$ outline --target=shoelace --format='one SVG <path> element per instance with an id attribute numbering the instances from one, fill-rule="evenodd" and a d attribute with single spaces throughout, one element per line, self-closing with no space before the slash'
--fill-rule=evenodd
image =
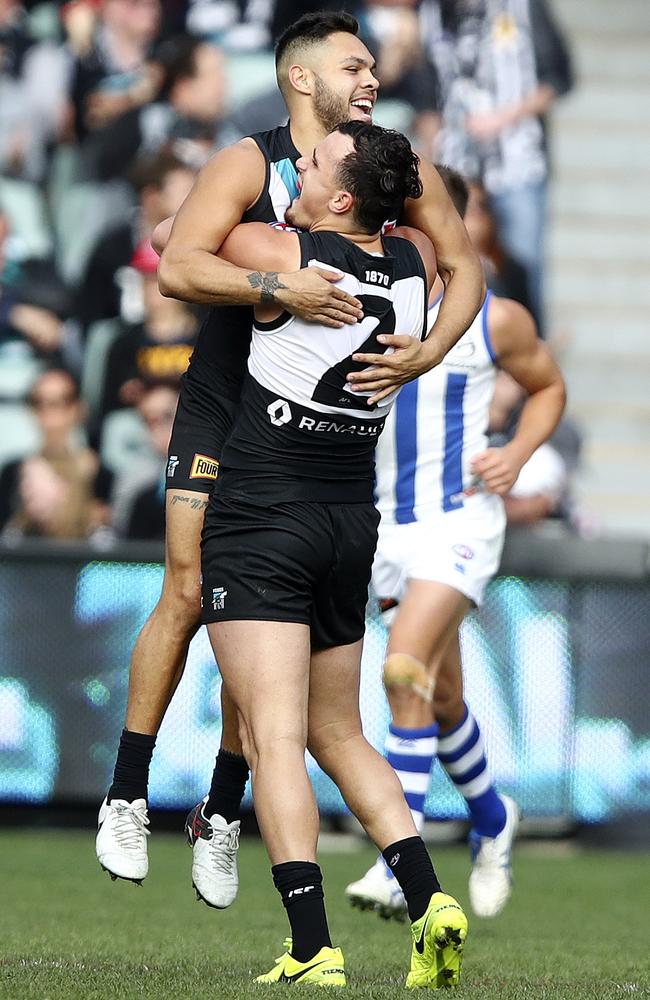
<path id="1" fill-rule="evenodd" d="M 150 834 L 146 827 L 149 823 L 149 817 L 130 806 L 122 805 L 113 806 L 115 817 L 113 824 L 113 831 L 120 847 L 129 850 L 138 850 L 143 848 L 145 838 Z"/>
<path id="2" fill-rule="evenodd" d="M 220 870 L 226 874 L 231 875 L 235 864 L 236 853 L 239 845 L 239 829 L 234 829 L 223 831 L 218 831 L 213 829 L 213 833 L 209 843 L 209 848 L 211 861 L 215 869 Z"/>

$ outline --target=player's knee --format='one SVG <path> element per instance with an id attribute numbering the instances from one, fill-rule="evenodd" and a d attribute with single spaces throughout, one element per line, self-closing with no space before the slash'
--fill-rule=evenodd
<path id="1" fill-rule="evenodd" d="M 332 769 L 330 762 L 335 763 L 343 758 L 352 741 L 363 734 L 361 728 L 347 724 L 343 727 L 339 727 L 334 733 L 331 725 L 316 728 L 310 727 L 308 731 L 307 748 L 323 771 L 329 774 Z"/>
<path id="2" fill-rule="evenodd" d="M 332 745 L 316 738 L 317 739 L 308 738 L 307 749 L 321 770 L 331 778 L 335 769 L 334 765 L 336 762 L 336 754 L 332 752 Z"/>
<path id="3" fill-rule="evenodd" d="M 307 744 L 307 736 L 296 729 L 287 731 L 280 725 L 275 725 L 273 721 L 269 720 L 262 726 L 247 726 L 248 753 L 256 765 L 267 764 L 271 767 L 291 767 L 295 763 L 304 759 L 304 754 Z M 246 760 L 250 759 L 245 751 Z"/>
<path id="4" fill-rule="evenodd" d="M 200 577 L 193 567 L 192 571 L 168 569 L 161 603 L 165 604 L 165 609 L 181 622 L 189 627 L 199 623 L 201 615 L 201 594 Z"/>
<path id="5" fill-rule="evenodd" d="M 409 690 L 417 694 L 424 700 L 430 702 L 433 696 L 433 684 L 425 666 L 422 662 L 409 654 L 401 653 L 392 653 L 386 659 L 383 670 L 383 679 L 384 685 L 389 695 L 393 692 Z"/>

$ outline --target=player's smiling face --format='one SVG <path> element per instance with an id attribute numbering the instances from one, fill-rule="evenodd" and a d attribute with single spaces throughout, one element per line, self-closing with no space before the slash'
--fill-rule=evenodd
<path id="1" fill-rule="evenodd" d="M 318 50 L 318 57 L 313 67 L 314 85 L 312 96 L 314 112 L 325 129 L 330 131 L 343 121 L 356 120 L 371 123 L 379 83 L 374 75 L 375 61 L 368 49 L 356 36 L 343 32 L 330 35 Z"/>
<path id="2" fill-rule="evenodd" d="M 286 220 L 292 225 L 302 229 L 308 229 L 332 214 L 332 204 L 338 206 L 338 212 L 350 196 L 342 191 L 338 178 L 338 166 L 345 157 L 355 149 L 352 138 L 339 132 L 332 132 L 317 145 L 310 156 L 301 157 L 297 162 L 301 185 L 300 196 L 294 200 L 286 214 Z"/>

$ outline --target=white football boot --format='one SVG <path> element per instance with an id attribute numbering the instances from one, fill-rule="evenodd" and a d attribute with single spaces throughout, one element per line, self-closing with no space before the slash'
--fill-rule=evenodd
<path id="1" fill-rule="evenodd" d="M 480 917 L 494 917 L 502 911 L 508 900 L 512 889 L 511 857 L 513 844 L 519 824 L 519 810 L 515 802 L 506 795 L 499 795 L 506 812 L 506 821 L 504 829 L 495 837 L 482 837 L 471 831 L 469 839 L 473 866 L 469 881 L 469 895 L 472 908 L 475 914 Z"/>
<path id="2" fill-rule="evenodd" d="M 379 857 L 375 864 L 368 870 L 362 878 L 348 885 L 345 890 L 345 894 L 351 905 L 362 910 L 373 910 L 386 920 L 391 918 L 401 921 L 405 920 L 406 914 L 406 904 L 404 896 L 398 882 L 388 871 L 383 858 Z"/>
<path id="3" fill-rule="evenodd" d="M 237 896 L 239 883 L 238 879 L 237 856 L 239 844 L 240 821 L 236 820 L 228 824 L 222 816 L 215 814 L 208 818 L 203 814 L 203 807 L 207 801 L 207 795 L 187 816 L 185 828 L 189 842 L 193 850 L 192 873 L 192 884 L 196 891 L 197 897 L 212 907 L 221 909 L 229 907 Z"/>
<path id="4" fill-rule="evenodd" d="M 108 872 L 112 879 L 120 878 L 140 884 L 148 872 L 147 838 L 150 832 L 146 829 L 149 823 L 146 801 L 141 798 L 131 802 L 115 798 L 109 804 L 105 798 L 101 806 L 98 819 L 98 831 L 96 839 L 96 854 L 101 867 Z"/>

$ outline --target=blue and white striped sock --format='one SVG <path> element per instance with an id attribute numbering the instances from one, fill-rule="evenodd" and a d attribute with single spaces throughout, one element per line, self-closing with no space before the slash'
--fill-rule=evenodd
<path id="1" fill-rule="evenodd" d="M 473 830 L 480 836 L 495 837 L 503 830 L 506 820 L 505 806 L 497 793 L 488 771 L 483 738 L 477 721 L 465 703 L 465 714 L 463 719 L 456 727 L 438 739 L 438 759 L 459 791 L 465 799 L 470 813 Z"/>
<path id="2" fill-rule="evenodd" d="M 391 724 L 385 743 L 385 756 L 396 772 L 404 791 L 405 797 L 410 808 L 417 831 L 420 833 L 424 824 L 424 802 L 428 788 L 431 768 L 437 749 L 438 725 L 435 723 L 430 726 L 418 729 L 399 728 Z"/>

